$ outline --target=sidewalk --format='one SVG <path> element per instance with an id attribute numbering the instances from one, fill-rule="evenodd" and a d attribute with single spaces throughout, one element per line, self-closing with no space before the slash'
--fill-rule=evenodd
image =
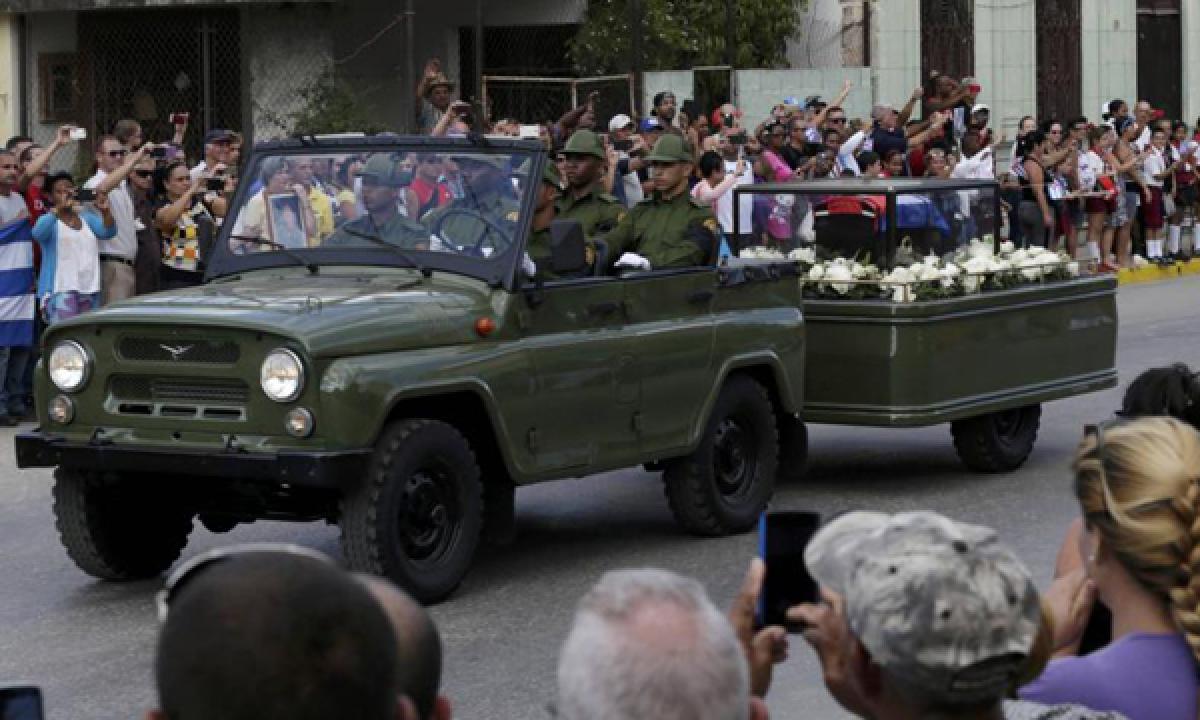
<path id="1" fill-rule="evenodd" d="M 1123 285 L 1165 281 L 1188 275 L 1200 275 L 1200 258 L 1195 258 L 1186 262 L 1178 262 L 1167 266 L 1147 265 L 1142 267 L 1123 269 L 1118 272 L 1118 284 Z"/>

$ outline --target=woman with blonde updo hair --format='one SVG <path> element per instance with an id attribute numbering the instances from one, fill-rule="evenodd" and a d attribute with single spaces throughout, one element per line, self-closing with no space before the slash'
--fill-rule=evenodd
<path id="1" fill-rule="evenodd" d="M 1082 522 L 1074 526 L 1058 562 L 1060 573 L 1046 597 L 1053 615 L 1055 657 L 1039 679 L 1021 689 L 1021 698 L 1046 703 L 1077 703 L 1096 710 L 1120 712 L 1131 720 L 1197 720 L 1198 663 L 1200 655 L 1200 432 L 1172 417 L 1147 417 L 1089 427 L 1074 460 L 1075 494 L 1081 508 Z M 1077 655 L 1079 642 L 1097 599 L 1112 612 L 1110 643 L 1089 655 Z"/>

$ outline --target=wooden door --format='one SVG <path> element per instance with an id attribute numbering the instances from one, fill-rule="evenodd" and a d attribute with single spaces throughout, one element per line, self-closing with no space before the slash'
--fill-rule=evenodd
<path id="1" fill-rule="evenodd" d="M 1055 119 L 1065 123 L 1081 115 L 1081 0 L 1037 0 L 1036 8 L 1037 82 L 1037 117 L 1039 121 Z"/>
<path id="2" fill-rule="evenodd" d="M 1153 107 L 1164 110 L 1167 118 L 1177 119 L 1181 117 L 1182 105 L 1182 45 L 1180 0 L 1138 0 L 1138 48 L 1138 100 L 1148 100 Z M 1131 107 L 1134 99 L 1130 98 Z"/>
<path id="3" fill-rule="evenodd" d="M 972 0 L 921 0 L 921 59 L 922 83 L 927 85 L 931 73 L 935 71 L 959 79 L 974 74 L 974 29 Z"/>

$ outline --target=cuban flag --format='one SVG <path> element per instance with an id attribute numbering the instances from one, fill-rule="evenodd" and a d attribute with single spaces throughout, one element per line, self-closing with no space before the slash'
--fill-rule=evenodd
<path id="1" fill-rule="evenodd" d="M 28 218 L 24 218 L 0 227 L 0 347 L 31 347 L 34 343 L 34 324 L 35 298 L 33 268 L 33 249 L 32 228 Z"/>

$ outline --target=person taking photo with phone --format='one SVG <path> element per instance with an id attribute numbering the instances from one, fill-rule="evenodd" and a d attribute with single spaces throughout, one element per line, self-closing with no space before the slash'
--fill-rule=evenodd
<path id="1" fill-rule="evenodd" d="M 137 224 L 133 201 L 127 183 L 127 178 L 137 164 L 156 147 L 148 142 L 131 154 L 112 134 L 98 138 L 95 156 L 97 171 L 83 186 L 106 197 L 117 227 L 117 236 L 101 243 L 100 256 L 102 275 L 102 303 L 106 304 L 131 297 L 136 293 L 135 265 L 137 250 Z"/>
<path id="2" fill-rule="evenodd" d="M 45 323 L 52 325 L 100 307 L 101 291 L 100 242 L 117 237 L 118 229 L 107 195 L 97 191 L 89 207 L 81 203 L 73 180 L 67 172 L 48 176 L 45 185 L 53 210 L 40 218 L 33 228 L 33 235 L 42 252 L 42 262 L 38 278 L 37 295 Z"/>

